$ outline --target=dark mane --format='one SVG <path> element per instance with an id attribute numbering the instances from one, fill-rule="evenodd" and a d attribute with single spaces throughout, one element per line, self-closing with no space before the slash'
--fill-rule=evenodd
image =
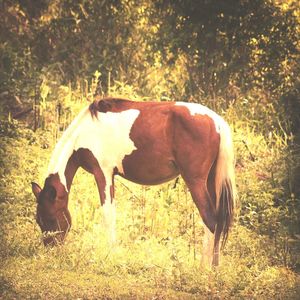
<path id="1" fill-rule="evenodd" d="M 91 112 L 92 117 L 97 117 L 98 107 L 98 101 L 100 100 L 96 100 L 90 104 L 89 108 L 90 114 Z"/>
<path id="2" fill-rule="evenodd" d="M 92 102 L 89 107 L 90 112 L 92 116 L 93 117 L 97 117 L 97 112 L 103 112 L 114 111 L 115 108 L 116 110 L 126 103 L 131 102 L 133 102 L 131 100 L 119 98 L 103 98 L 101 99 L 97 99 Z"/>

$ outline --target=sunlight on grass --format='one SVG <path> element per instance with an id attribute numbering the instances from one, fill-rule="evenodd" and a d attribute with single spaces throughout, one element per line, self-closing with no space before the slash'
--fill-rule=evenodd
<path id="1" fill-rule="evenodd" d="M 65 299 L 97 299 L 101 298 L 118 299 L 197 299 L 201 298 L 238 299 L 244 298 L 263 299 L 296 299 L 299 292 L 299 275 L 288 268 L 297 262 L 297 248 L 286 251 L 285 234 L 281 226 L 282 210 L 273 206 L 273 195 L 281 193 L 280 180 L 282 165 L 278 164 L 283 154 L 284 140 L 278 138 L 271 148 L 270 143 L 252 127 L 246 127 L 228 111 L 235 132 L 234 139 L 237 156 L 237 179 L 239 194 L 239 214 L 221 259 L 221 266 L 214 270 L 200 268 L 203 231 L 203 224 L 182 179 L 174 187 L 174 181 L 155 187 L 138 186 L 119 177 L 116 180 L 117 227 L 117 244 L 112 247 L 108 243 L 97 189 L 92 175 L 81 170 L 76 174 L 70 195 L 69 206 L 72 218 L 72 227 L 64 244 L 47 250 L 42 244 L 40 230 L 34 220 L 36 205 L 29 183 L 35 179 L 42 185 L 56 136 L 51 131 L 35 134 L 28 131 L 21 131 L 16 139 L 6 138 L 3 143 L 7 156 L 5 165 L 8 171 L 3 178 L 0 188 L 5 189 L 5 198 L 1 203 L 1 256 L 0 291 L 5 299 L 20 298 Z M 278 239 L 272 239 L 272 231 Z M 273 177 L 278 180 L 275 186 Z"/>

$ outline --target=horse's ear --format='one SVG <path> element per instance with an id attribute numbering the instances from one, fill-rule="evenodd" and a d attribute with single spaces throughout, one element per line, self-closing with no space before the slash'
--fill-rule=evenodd
<path id="1" fill-rule="evenodd" d="M 42 189 L 41 188 L 37 183 L 33 182 L 31 183 L 32 187 L 32 191 L 36 198 L 37 200 L 38 198 L 38 197 Z"/>

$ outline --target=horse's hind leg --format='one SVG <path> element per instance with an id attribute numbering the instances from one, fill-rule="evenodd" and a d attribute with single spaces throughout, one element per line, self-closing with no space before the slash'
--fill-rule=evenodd
<path id="1" fill-rule="evenodd" d="M 203 242 L 202 246 L 203 246 L 202 250 L 201 265 L 204 267 L 210 267 L 211 265 L 215 265 L 214 262 L 214 258 L 212 255 L 214 252 L 214 235 L 204 224 L 204 233 Z"/>
<path id="2" fill-rule="evenodd" d="M 216 196 L 214 190 L 215 185 L 212 170 L 214 170 L 214 163 L 218 156 L 220 140 L 219 134 L 216 132 L 214 123 L 211 119 L 205 116 L 200 116 L 190 119 L 182 113 L 175 114 L 174 145 L 174 152 L 175 162 L 191 193 L 193 200 L 197 207 L 205 225 L 211 233 L 205 235 L 205 239 L 212 240 L 217 223 L 216 202 Z M 210 264 L 212 263 L 213 251 L 210 246 L 211 242 L 204 243 L 205 247 L 203 257 L 209 255 Z"/>
<path id="3" fill-rule="evenodd" d="M 216 219 L 216 215 L 214 203 L 213 204 L 209 193 L 208 192 L 206 184 L 206 180 L 201 179 L 191 180 L 186 180 L 186 183 L 189 189 L 194 202 L 196 205 L 204 223 L 205 231 L 203 242 L 202 260 L 202 264 L 206 266 L 217 265 L 218 262 L 214 259 L 214 232 L 216 225 L 217 220 Z"/>
<path id="4" fill-rule="evenodd" d="M 189 189 L 194 202 L 196 205 L 204 223 L 211 232 L 213 233 L 215 229 L 216 223 L 216 217 L 215 208 L 206 186 L 206 180 L 198 179 L 192 182 L 186 180 L 186 183 Z"/>
<path id="5" fill-rule="evenodd" d="M 205 234 L 203 244 L 203 249 L 202 262 L 204 263 L 209 262 L 209 265 L 213 264 L 216 265 L 218 261 L 213 260 L 214 246 L 214 234 L 217 222 L 217 218 L 215 198 L 215 193 L 213 190 L 214 184 L 212 184 L 212 178 L 209 177 L 210 173 L 213 168 L 213 163 L 217 154 L 212 152 L 211 150 L 210 155 L 203 156 L 199 158 L 196 153 L 183 153 L 177 161 L 181 174 L 184 179 L 191 194 L 193 200 L 197 207 L 205 226 Z M 188 157 L 192 160 L 187 163 L 185 160 Z M 208 182 L 210 183 L 208 188 Z"/>

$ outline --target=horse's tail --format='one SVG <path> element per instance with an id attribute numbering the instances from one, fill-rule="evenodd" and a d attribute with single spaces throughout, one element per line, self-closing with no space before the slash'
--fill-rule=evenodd
<path id="1" fill-rule="evenodd" d="M 219 244 L 221 236 L 223 237 L 222 242 L 222 247 L 224 247 L 228 236 L 229 230 L 232 224 L 234 213 L 236 193 L 235 181 L 234 164 L 234 155 L 233 146 L 230 128 L 226 122 L 222 120 L 222 126 L 220 126 L 220 143 L 219 150 L 215 172 L 216 199 L 216 203 L 217 223 L 215 231 L 215 246 Z"/>

